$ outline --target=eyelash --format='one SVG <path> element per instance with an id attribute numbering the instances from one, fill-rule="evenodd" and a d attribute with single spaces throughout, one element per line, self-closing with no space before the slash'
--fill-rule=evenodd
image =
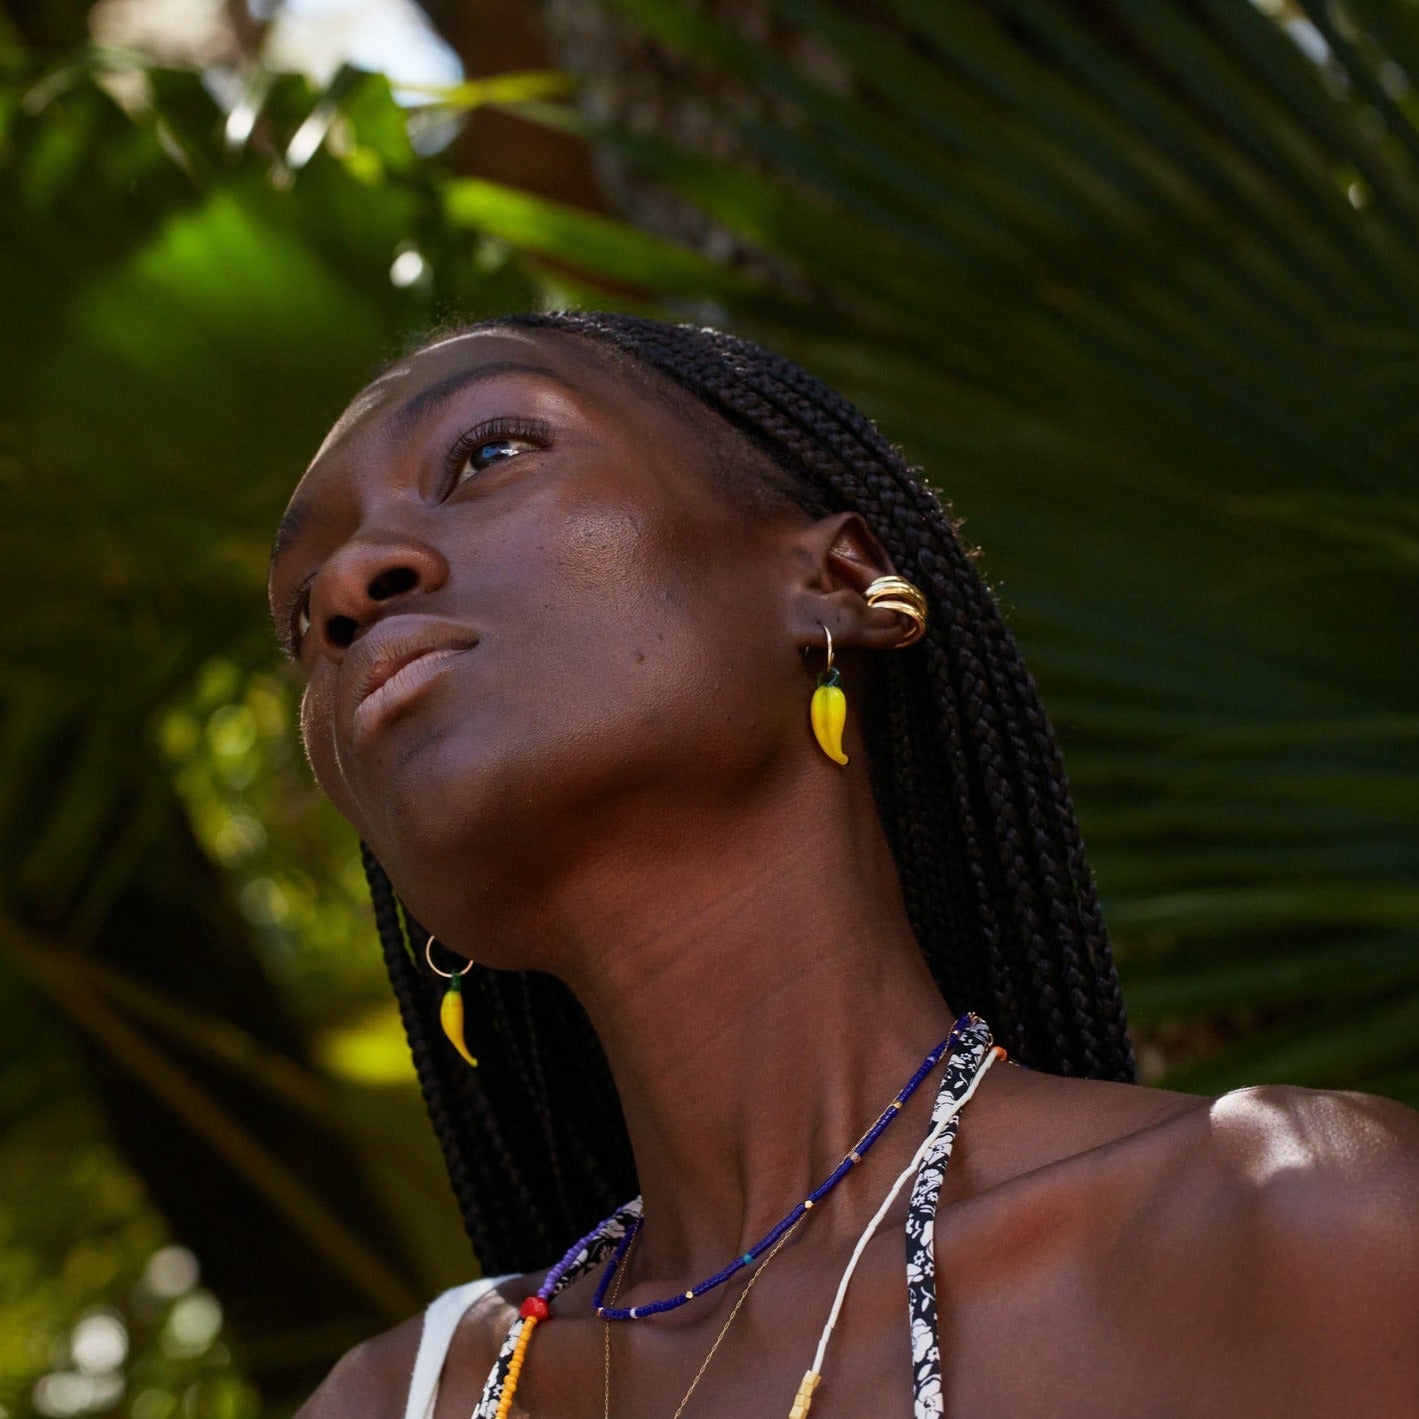
<path id="1" fill-rule="evenodd" d="M 519 439 L 544 448 L 551 442 L 551 429 L 544 421 L 510 417 L 499 417 L 484 421 L 467 431 L 458 438 L 450 450 L 445 464 L 444 491 L 441 496 L 445 498 L 462 484 L 457 477 L 465 460 L 482 445 L 503 440 Z"/>
<path id="2" fill-rule="evenodd" d="M 451 447 L 445 461 L 440 501 L 444 500 L 463 482 L 457 476 L 467 458 L 482 445 L 503 440 L 520 439 L 543 448 L 551 443 L 551 429 L 544 421 L 509 417 L 498 417 L 481 422 L 462 434 Z M 281 624 L 284 629 L 282 649 L 289 659 L 299 659 L 304 632 L 295 630 L 296 618 L 306 609 L 308 592 L 315 577 L 313 572 L 292 593 L 283 609 Z"/>
<path id="3" fill-rule="evenodd" d="M 297 586 L 285 602 L 278 623 L 281 633 L 281 648 L 286 657 L 293 661 L 298 660 L 304 633 L 295 630 L 296 618 L 306 607 L 307 595 L 314 579 L 314 572 Z"/>

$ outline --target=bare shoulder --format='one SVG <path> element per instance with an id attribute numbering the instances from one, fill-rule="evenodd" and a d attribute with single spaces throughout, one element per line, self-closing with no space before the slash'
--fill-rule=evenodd
<path id="1" fill-rule="evenodd" d="M 1380 1096 L 1347 1090 L 1317 1089 L 1293 1085 L 1260 1085 L 1236 1089 L 1207 1101 L 1215 1138 L 1239 1157 L 1247 1159 L 1259 1151 L 1274 1162 L 1325 1175 L 1337 1172 L 1351 1173 L 1375 1166 L 1402 1169 L 1419 1165 L 1419 1111 Z"/>
<path id="2" fill-rule="evenodd" d="M 1354 1409 L 1361 1394 L 1365 1413 L 1419 1414 L 1419 1348 L 1412 1339 L 1419 1304 L 1419 1113 L 1393 1101 L 1358 1092 L 1286 1086 L 1252 1086 L 1207 1100 L 1205 1108 L 1178 1115 L 1166 1153 L 1176 1171 L 1169 1215 L 1182 1219 L 1177 1236 L 1191 1248 L 1196 1301 L 1214 1308 L 1214 1319 L 1235 1354 L 1286 1356 L 1275 1383 L 1295 1386 L 1300 1413 Z"/>
<path id="3" fill-rule="evenodd" d="M 337 1419 L 338 1415 L 354 1419 L 395 1419 L 403 1413 L 403 1396 L 407 1391 L 420 1340 L 423 1316 L 420 1312 L 387 1331 L 359 1343 L 342 1356 L 296 1414 L 295 1419 Z"/>
<path id="4" fill-rule="evenodd" d="M 388 1330 L 360 1342 L 341 1357 L 296 1414 L 295 1419 L 403 1419 L 413 1371 L 423 1331 L 424 1313 L 420 1311 Z M 495 1360 L 503 1338 L 522 1298 L 534 1288 L 535 1276 L 505 1279 L 477 1297 L 463 1314 L 451 1342 L 445 1366 L 447 1375 L 486 1374 Z"/>
<path id="5" fill-rule="evenodd" d="M 1350 1228 L 1402 1220 L 1414 1226 L 1419 1213 L 1411 1204 L 1419 1178 L 1419 1112 L 1387 1098 L 1358 1092 L 1285 1085 L 1249 1086 L 1211 1097 L 1136 1085 L 1029 1075 L 1013 1089 L 1030 1111 L 1012 1117 L 1031 1123 L 1033 1166 L 1054 1162 L 1086 1163 L 1103 1177 L 1121 1169 L 1131 1180 L 1155 1171 L 1193 1191 L 1228 1191 L 1238 1203 L 1299 1222 L 1312 1210 L 1344 1206 Z"/>
<path id="6" fill-rule="evenodd" d="M 1398 1417 L 1419 1414 L 1419 1347 L 1413 1343 L 1419 1301 L 1419 1111 L 1358 1091 L 1255 1085 L 1212 1097 L 1072 1080 L 1067 1093 L 1084 1148 L 1039 1174 L 1062 1198 L 1057 1214 L 1082 1256 L 1080 1292 L 1124 1342 L 1118 1374 L 1127 1374 L 1126 1353 L 1151 1357 L 1135 1374 L 1137 1402 L 1145 1408 L 1156 1391 L 1193 1396 L 1187 1413 L 1286 1413 L 1297 1419 L 1336 1412 Z"/>
<path id="7" fill-rule="evenodd" d="M 1360 1092 L 1285 1086 L 1258 1086 L 1238 1089 L 1211 1100 L 1205 1114 L 1191 1116 L 1209 1163 L 1247 1212 L 1258 1245 L 1281 1244 L 1301 1265 L 1343 1261 L 1353 1278 L 1392 1296 L 1395 1287 L 1408 1285 L 1411 1299 L 1419 1300 L 1419 1112 L 1394 1101 Z"/>

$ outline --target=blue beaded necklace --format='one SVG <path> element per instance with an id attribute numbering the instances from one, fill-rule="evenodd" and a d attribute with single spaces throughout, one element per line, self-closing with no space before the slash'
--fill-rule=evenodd
<path id="1" fill-rule="evenodd" d="M 959 1035 L 978 1018 L 970 1011 L 957 1018 L 948 1036 L 928 1054 L 922 1064 L 855 1146 L 851 1148 L 830 1175 L 805 1199 L 799 1203 L 754 1246 L 700 1284 L 666 1299 L 630 1308 L 604 1305 L 606 1294 L 645 1218 L 638 1214 L 614 1250 L 593 1297 L 594 1314 L 605 1320 L 636 1320 L 671 1311 L 725 1283 L 739 1271 L 757 1261 L 858 1164 L 942 1057 L 952 1048 Z"/>

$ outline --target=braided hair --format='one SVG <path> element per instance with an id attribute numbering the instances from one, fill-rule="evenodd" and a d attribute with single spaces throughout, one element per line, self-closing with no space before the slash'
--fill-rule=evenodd
<path id="1" fill-rule="evenodd" d="M 583 340 L 654 395 L 696 415 L 719 448 L 716 470 L 763 504 L 789 501 L 816 517 L 841 509 L 859 512 L 904 575 L 925 591 L 930 611 L 927 634 L 911 654 L 884 657 L 863 724 L 872 790 L 898 870 L 910 923 L 935 979 L 955 1010 L 976 1009 L 1015 1058 L 1046 1073 L 1133 1082 L 1137 1074 L 1117 974 L 1056 740 L 1030 673 L 949 511 L 863 413 L 797 364 L 745 339 L 711 329 L 620 314 L 559 311 L 508 316 L 439 335 L 509 327 L 540 328 Z M 379 933 L 422 1091 L 470 1239 L 487 1273 L 526 1271 L 542 1264 L 637 1190 L 630 1144 L 609 1067 L 584 1011 L 566 987 L 547 974 L 472 968 L 462 981 L 481 1066 L 472 1071 L 443 1040 L 437 1021 L 443 982 L 422 965 L 426 931 L 408 915 L 372 851 L 361 845 Z"/>

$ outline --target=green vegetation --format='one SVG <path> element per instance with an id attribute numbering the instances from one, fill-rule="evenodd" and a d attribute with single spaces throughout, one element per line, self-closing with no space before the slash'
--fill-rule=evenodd
<path id="1" fill-rule="evenodd" d="M 87 49 L 54 64 L 9 41 L 0 58 L 0 548 L 11 596 L 0 651 L 0 1416 L 110 1412 L 146 1419 L 288 1413 L 340 1351 L 472 1272 L 375 949 L 351 834 L 316 796 L 293 734 L 294 682 L 275 654 L 263 600 L 268 541 L 292 484 L 346 398 L 407 333 L 434 319 L 580 301 L 713 320 L 781 347 L 859 399 L 964 513 L 1060 732 L 1150 1079 L 1203 1093 L 1267 1080 L 1374 1090 L 1419 1105 L 1419 675 L 1412 649 L 1419 519 L 1411 462 L 1419 403 L 1419 9 L 1374 1 L 1116 0 L 1106 9 L 1058 0 L 887 0 L 869 21 L 825 0 L 776 0 L 775 42 L 752 41 L 674 0 L 619 0 L 610 7 L 702 79 L 720 155 L 585 117 L 565 77 L 516 74 L 429 98 L 439 112 L 493 104 L 584 137 L 646 190 L 669 191 L 703 217 L 704 249 L 465 173 L 415 150 L 384 78 L 344 69 L 327 89 L 255 69 L 225 107 L 203 76 Z"/>

